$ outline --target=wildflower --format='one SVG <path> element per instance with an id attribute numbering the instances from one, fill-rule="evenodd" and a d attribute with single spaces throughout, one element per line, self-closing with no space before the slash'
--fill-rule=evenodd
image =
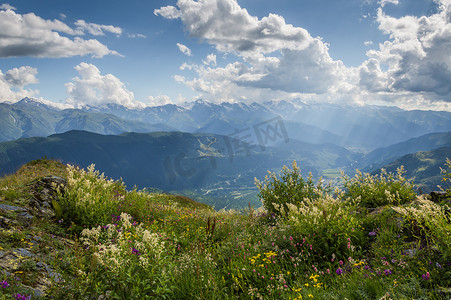
<path id="1" fill-rule="evenodd" d="M 312 294 L 308 294 L 309 299 L 310 298 L 313 298 L 313 295 Z"/>
<path id="2" fill-rule="evenodd" d="M 384 274 L 387 275 L 391 275 L 392 273 L 390 269 L 386 269 L 385 271 L 384 269 Z"/>
<path id="3" fill-rule="evenodd" d="M 0 287 L 3 288 L 7 288 L 9 285 L 7 281 L 5 280 L 4 280 L 0 282 Z"/>
<path id="4" fill-rule="evenodd" d="M 340 275 L 344 272 L 343 271 L 341 268 L 338 268 L 336 271 L 337 274 Z"/>
<path id="5" fill-rule="evenodd" d="M 31 299 L 31 295 L 28 296 L 17 293 L 18 294 L 14 294 L 14 298 L 17 300 L 29 300 Z"/>
<path id="6" fill-rule="evenodd" d="M 375 236 L 376 234 L 376 232 L 372 231 L 370 233 L 369 231 L 369 236 Z"/>
<path id="7" fill-rule="evenodd" d="M 422 275 L 423 280 L 429 280 L 430 278 L 430 273 L 429 272 L 425 272 L 427 273 Z"/>
<path id="8" fill-rule="evenodd" d="M 340 265 L 343 265 L 343 261 L 341 259 L 339 262 Z"/>

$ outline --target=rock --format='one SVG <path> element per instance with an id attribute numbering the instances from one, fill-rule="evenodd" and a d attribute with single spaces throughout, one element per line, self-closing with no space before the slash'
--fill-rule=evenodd
<path id="1" fill-rule="evenodd" d="M 35 254 L 34 254 L 28 250 L 23 248 L 19 248 L 12 251 L 18 258 L 29 257 L 35 257 Z"/>
<path id="2" fill-rule="evenodd" d="M 65 179 L 55 176 L 47 176 L 38 180 L 32 184 L 32 191 L 34 198 L 29 200 L 29 204 L 34 208 L 34 214 L 46 218 L 51 218 L 55 217 L 55 212 L 53 208 L 53 203 L 58 202 L 58 196 L 60 192 L 64 192 L 65 187 L 67 183 Z"/>
<path id="3" fill-rule="evenodd" d="M 1 204 L 0 205 L 0 209 L 3 210 L 7 211 L 22 212 L 26 212 L 27 210 L 25 208 L 16 206 Z"/>
<path id="4" fill-rule="evenodd" d="M 34 217 L 26 211 L 18 214 L 18 220 L 27 227 L 29 227 L 30 226 L 32 222 Z"/>
<path id="5" fill-rule="evenodd" d="M 20 226 L 20 223 L 18 221 L 14 220 L 12 220 L 3 216 L 0 216 L 0 228 L 2 228 L 9 229 L 13 227 Z"/>
<path id="6" fill-rule="evenodd" d="M 5 228 L 10 228 L 16 226 L 22 225 L 28 227 L 31 223 L 33 219 L 33 215 L 29 214 L 28 210 L 22 207 L 2 204 L 0 204 L 0 212 L 4 212 L 0 218 L 0 227 Z M 4 215 L 8 213 L 9 218 Z M 9 219 L 13 217 L 13 220 Z"/>
<path id="7" fill-rule="evenodd" d="M 52 201 L 57 199 L 58 191 L 63 192 L 67 184 L 66 180 L 60 177 L 54 176 L 47 176 L 40 179 L 33 184 L 33 193 L 35 198 L 42 204 L 43 202 L 52 203 Z"/>

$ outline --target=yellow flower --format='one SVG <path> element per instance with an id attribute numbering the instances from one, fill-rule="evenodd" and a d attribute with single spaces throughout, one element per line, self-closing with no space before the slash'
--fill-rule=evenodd
<path id="1" fill-rule="evenodd" d="M 308 287 L 310 285 L 307 283 L 305 283 L 305 286 Z"/>
<path id="2" fill-rule="evenodd" d="M 313 295 L 312 294 L 308 294 L 308 297 L 313 298 Z"/>

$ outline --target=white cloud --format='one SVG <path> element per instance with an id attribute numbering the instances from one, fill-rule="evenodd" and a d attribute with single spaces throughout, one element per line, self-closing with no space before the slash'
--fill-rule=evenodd
<path id="1" fill-rule="evenodd" d="M 108 32 L 113 33 L 119 36 L 122 34 L 122 30 L 120 27 L 116 27 L 111 25 L 103 25 L 92 23 L 87 23 L 86 21 L 82 20 L 78 20 L 73 24 L 77 26 L 75 30 L 82 32 L 87 32 L 92 35 L 97 36 L 101 36 L 105 35 L 105 32 Z"/>
<path id="2" fill-rule="evenodd" d="M 128 91 L 126 87 L 118 78 L 111 74 L 102 75 L 99 69 L 94 65 L 83 62 L 74 67 L 80 77 L 73 77 L 72 82 L 66 83 L 66 88 L 68 96 L 67 103 L 78 105 L 90 104 L 91 105 L 100 105 L 108 103 L 115 103 L 129 107 L 133 107 L 137 105 L 134 101 L 134 95 L 132 92 Z"/>
<path id="3" fill-rule="evenodd" d="M 0 9 L 7 10 L 16 10 L 16 8 L 7 3 L 0 5 Z"/>
<path id="4" fill-rule="evenodd" d="M 390 39 L 379 46 L 379 50 L 370 50 L 367 54 L 388 66 L 387 75 L 389 79 L 387 87 L 393 91 L 429 92 L 446 97 L 450 102 L 451 86 L 451 0 L 441 0 L 438 13 L 428 16 L 417 17 L 409 16 L 396 18 L 385 15 L 383 11 L 379 9 L 377 18 L 380 30 L 389 35 Z"/>
<path id="5" fill-rule="evenodd" d="M 389 36 L 389 40 L 379 45 L 379 50 L 370 50 L 366 53 L 370 58 L 359 67 L 347 67 L 339 60 L 335 60 L 330 57 L 328 44 L 319 37 L 312 37 L 307 30 L 286 23 L 283 17 L 273 14 L 260 19 L 251 15 L 234 0 L 179 0 L 176 6 L 167 6 L 153 12 L 169 19 L 180 19 L 189 35 L 214 46 L 218 52 L 225 54 L 231 61 L 235 55 L 235 61 L 220 67 L 216 66 L 212 56 L 202 60 L 202 64 L 194 65 L 182 64 L 181 70 L 195 70 L 195 75 L 175 75 L 174 80 L 189 87 L 198 93 L 198 97 L 216 101 L 221 101 L 246 99 L 250 101 L 299 97 L 316 101 L 334 101 L 360 103 L 401 103 L 410 97 L 424 102 L 424 107 L 430 107 L 429 103 L 441 103 L 451 101 L 440 96 L 451 94 L 451 0 L 441 0 L 440 12 L 427 17 L 417 17 L 409 16 L 398 18 L 386 16 L 380 7 L 377 16 L 380 30 Z M 398 5 L 397 0 L 383 0 L 378 2 L 382 7 L 388 4 Z M 373 43 L 366 40 L 365 45 L 369 47 Z"/>
<path id="6" fill-rule="evenodd" d="M 155 15 L 160 15 L 168 19 L 176 19 L 181 17 L 180 13 L 175 7 L 171 6 L 165 6 L 167 7 L 162 7 L 159 9 L 155 9 L 154 12 Z"/>
<path id="7" fill-rule="evenodd" d="M 369 46 L 373 44 L 373 42 L 371 41 L 365 41 L 364 44 L 365 46 Z"/>
<path id="8" fill-rule="evenodd" d="M 283 49 L 297 50 L 301 50 L 308 46 L 312 39 L 310 35 L 305 29 L 286 24 L 284 18 L 278 15 L 270 14 L 260 20 L 256 17 L 249 15 L 246 9 L 241 8 L 235 0 L 201 0 L 197 1 L 189 0 L 181 0 L 177 2 L 178 9 L 174 7 L 170 6 L 155 10 L 154 13 L 169 19 L 173 19 L 180 18 L 188 31 L 190 37 L 199 38 L 215 45 L 216 49 L 222 52 L 236 52 L 243 56 L 252 55 L 255 53 L 269 53 Z"/>
<path id="9" fill-rule="evenodd" d="M 151 106 L 160 106 L 173 103 L 173 102 L 169 96 L 165 95 L 160 95 L 156 96 L 149 96 L 147 99 L 150 107 Z"/>
<path id="10" fill-rule="evenodd" d="M 387 74 L 381 71 L 380 65 L 378 60 L 374 59 L 369 59 L 362 64 L 359 69 L 359 83 L 362 88 L 369 91 L 375 92 L 388 91 L 388 81 Z"/>
<path id="11" fill-rule="evenodd" d="M 328 47 L 321 39 L 312 37 L 307 30 L 287 24 L 282 16 L 271 14 L 261 19 L 250 15 L 246 9 L 241 8 L 235 0 L 181 0 L 177 2 L 178 9 L 174 7 L 155 10 L 156 14 L 168 18 L 180 18 L 188 31 L 189 36 L 201 39 L 215 46 L 217 50 L 226 53 L 232 53 L 242 58 L 243 62 L 232 63 L 224 68 L 216 68 L 216 54 L 210 54 L 202 63 L 210 67 L 199 66 L 194 67 L 198 74 L 198 78 L 190 79 L 175 77 L 176 81 L 186 84 L 193 89 L 202 93 L 219 94 L 215 91 L 226 92 L 230 89 L 224 87 L 225 83 L 241 86 L 293 93 L 299 92 L 306 93 L 324 93 L 334 89 L 340 89 L 345 76 L 346 70 L 341 61 L 335 61 L 329 56 Z M 181 70 L 187 69 L 188 65 L 183 64 Z"/>
<path id="12" fill-rule="evenodd" d="M 216 61 L 216 55 L 214 54 L 211 54 L 207 55 L 207 56 L 205 60 L 202 60 L 203 64 L 207 65 L 211 65 L 215 66 L 217 62 Z"/>
<path id="13" fill-rule="evenodd" d="M 399 4 L 399 0 L 382 0 L 377 3 L 380 4 L 381 7 L 383 7 L 387 4 L 399 5 L 397 4 Z"/>
<path id="14" fill-rule="evenodd" d="M 9 70 L 4 73 L 0 70 L 0 102 L 15 102 L 25 97 L 30 97 L 35 96 L 39 92 L 36 90 L 32 90 L 23 88 L 27 85 L 37 83 L 38 81 L 36 77 L 37 69 L 33 68 L 29 66 L 23 66 L 19 68 L 14 68 Z"/>
<path id="15" fill-rule="evenodd" d="M 188 56 L 192 56 L 192 54 L 191 49 L 187 47 L 187 46 L 180 43 L 177 43 L 177 46 L 180 51 L 181 52 L 186 55 Z"/>
<path id="16" fill-rule="evenodd" d="M 38 83 L 38 79 L 34 76 L 37 74 L 37 69 L 29 66 L 23 66 L 19 68 L 14 68 L 7 71 L 4 76 L 4 80 L 13 86 L 19 87 L 22 88 L 26 85 L 31 84 Z"/>
<path id="17" fill-rule="evenodd" d="M 139 34 L 128 34 L 128 37 L 131 38 L 146 38 L 146 35 L 138 33 Z"/>
<path id="18" fill-rule="evenodd" d="M 16 13 L 12 10 L 0 10 L 0 57 L 17 57 L 22 56 L 45 57 L 65 57 L 91 55 L 94 57 L 101 57 L 111 54 L 119 54 L 111 50 L 106 46 L 94 39 L 85 40 L 79 37 L 71 39 L 60 34 L 61 33 L 69 35 L 78 35 L 80 32 L 71 28 L 60 20 L 46 20 L 32 13 L 22 15 Z"/>

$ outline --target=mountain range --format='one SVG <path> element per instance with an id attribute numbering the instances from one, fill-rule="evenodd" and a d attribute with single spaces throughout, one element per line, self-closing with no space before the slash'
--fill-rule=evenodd
<path id="1" fill-rule="evenodd" d="M 451 112 L 421 111 L 406 111 L 395 107 L 367 106 L 358 107 L 332 104 L 307 104 L 299 100 L 247 104 L 226 102 L 217 104 L 202 100 L 176 105 L 172 104 L 134 109 L 115 104 L 109 104 L 98 107 L 92 106 L 85 106 L 78 109 L 59 109 L 34 99 L 26 98 L 14 104 L 0 103 L 0 124 L 1 128 L 0 141 L 10 141 L 21 137 L 46 136 L 71 130 L 84 130 L 102 134 L 117 134 L 128 132 L 178 131 L 193 133 L 211 133 L 236 137 L 235 133 L 249 129 L 252 131 L 258 124 L 262 125 L 276 118 L 280 118 L 283 123 L 285 134 L 288 138 L 316 144 L 332 143 L 345 148 L 365 152 L 388 146 L 430 133 L 451 131 Z"/>
<path id="2" fill-rule="evenodd" d="M 133 109 L 114 104 L 99 107 L 87 106 L 76 109 L 62 109 L 35 99 L 25 98 L 17 103 L 0 103 L 0 163 L 0 175 L 14 173 L 23 163 L 44 157 L 52 158 L 85 167 L 94 162 L 98 170 L 115 179 L 122 178 L 128 187 L 153 188 L 187 195 L 219 208 L 241 208 L 249 202 L 259 205 L 254 178 L 263 179 L 269 170 L 278 172 L 283 165 L 290 166 L 293 160 L 297 161 L 305 177 L 310 171 L 316 180 L 321 176 L 327 180 L 335 180 L 342 170 L 351 176 L 357 167 L 364 172 L 377 173 L 382 167 L 394 172 L 399 164 L 404 164 L 408 174 L 423 190 L 435 190 L 440 178 L 440 170 L 446 158 L 451 156 L 451 112 L 407 111 L 391 107 L 368 106 L 356 107 L 327 104 L 312 105 L 297 101 L 268 102 L 261 104 L 228 103 L 216 104 L 201 100 L 181 105 L 168 105 Z"/>

